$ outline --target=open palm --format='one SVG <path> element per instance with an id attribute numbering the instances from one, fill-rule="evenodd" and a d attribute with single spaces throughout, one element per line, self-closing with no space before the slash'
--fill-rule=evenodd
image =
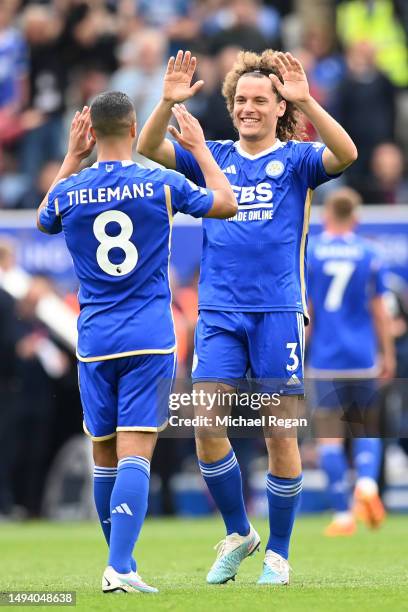
<path id="1" fill-rule="evenodd" d="M 68 154 L 72 155 L 82 160 L 89 156 L 93 149 L 95 144 L 95 139 L 91 136 L 90 131 L 91 123 L 89 107 L 84 106 L 82 111 L 77 111 L 72 121 L 70 131 L 68 147 Z"/>
<path id="2" fill-rule="evenodd" d="M 280 94 L 285 100 L 295 103 L 301 103 L 308 99 L 309 95 L 309 88 L 306 75 L 300 62 L 289 53 L 277 52 L 274 58 L 274 66 L 280 73 L 284 82 L 283 84 L 276 75 L 270 75 L 272 82 Z"/>
<path id="3" fill-rule="evenodd" d="M 185 101 L 195 95 L 203 85 L 203 81 L 198 81 L 191 87 L 191 83 L 196 67 L 197 62 L 196 58 L 191 56 L 191 51 L 184 52 L 178 51 L 176 57 L 170 57 L 164 79 L 163 96 L 164 99 L 173 103 L 177 103 Z"/>

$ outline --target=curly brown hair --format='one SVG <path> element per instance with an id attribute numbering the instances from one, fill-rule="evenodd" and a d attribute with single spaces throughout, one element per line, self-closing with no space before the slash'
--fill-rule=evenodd
<path id="1" fill-rule="evenodd" d="M 237 59 L 231 70 L 226 76 L 223 83 L 222 93 L 226 101 L 227 107 L 231 117 L 233 118 L 233 113 L 234 101 L 238 80 L 244 75 L 258 76 L 262 78 L 264 76 L 268 78 L 269 74 L 273 73 L 283 82 L 282 76 L 275 66 L 274 58 L 276 53 L 273 49 L 268 49 L 259 54 L 248 51 L 243 51 L 239 52 Z M 305 136 L 304 129 L 299 113 L 292 102 L 286 101 L 286 110 L 284 115 L 278 118 L 277 124 L 276 135 L 279 140 L 284 141 L 292 139 L 303 140 Z M 284 100 L 272 83 L 271 84 L 278 101 Z"/>

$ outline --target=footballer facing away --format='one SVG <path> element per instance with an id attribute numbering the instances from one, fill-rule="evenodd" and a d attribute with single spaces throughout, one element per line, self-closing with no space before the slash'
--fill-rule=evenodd
<path id="1" fill-rule="evenodd" d="M 351 444 L 357 480 L 354 494 L 356 515 L 361 518 L 371 527 L 378 527 L 383 521 L 385 514 L 377 486 L 382 450 L 381 441 L 378 437 L 376 395 L 376 378 L 391 379 L 395 370 L 395 358 L 390 321 L 384 299 L 384 268 L 378 253 L 372 243 L 354 233 L 360 196 L 349 187 L 332 192 L 325 203 L 324 216 L 325 231 L 309 245 L 309 273 L 308 294 L 312 325 L 310 331 L 308 358 L 309 374 L 315 379 L 315 416 L 316 432 L 319 437 L 319 455 L 322 469 L 326 472 L 330 499 L 335 515 L 325 531 L 328 536 L 352 535 L 356 529 L 356 523 L 350 505 L 350 488 L 348 484 L 348 464 L 343 442 L 346 422 L 351 429 L 348 433 L 354 436 Z M 376 358 L 379 351 L 381 362 Z"/>
<path id="2" fill-rule="evenodd" d="M 213 141 L 207 143 L 212 155 L 231 183 L 239 205 L 237 215 L 229 221 L 203 220 L 203 249 L 199 290 L 199 309 L 192 376 L 197 390 L 233 392 L 235 383 L 250 370 L 253 379 L 269 379 L 268 388 L 273 388 L 273 380 L 280 395 L 280 406 L 269 408 L 272 415 L 295 415 L 299 395 L 303 393 L 304 320 L 308 318 L 305 279 L 305 257 L 312 190 L 340 173 L 357 158 L 356 147 L 344 129 L 311 97 L 306 77 L 300 62 L 290 54 L 267 50 L 260 55 L 240 51 L 235 65 L 225 78 L 223 91 L 229 111 L 239 135 L 239 141 Z M 260 538 L 249 522 L 243 500 L 240 469 L 228 438 L 218 430 L 199 431 L 196 440 L 200 469 L 225 522 L 226 536 L 206 580 L 212 584 L 223 583 L 235 577 L 241 561 L 259 547 Z M 270 533 L 259 584 L 287 584 L 289 580 L 288 548 L 302 485 L 301 463 L 296 436 L 267 430 L 265 436 L 269 459 L 266 487 L 268 500 Z M 180 103 L 194 95 L 202 85 L 202 80 L 190 86 L 197 62 L 190 52 L 180 53 L 170 59 L 164 81 L 163 97 L 141 132 L 137 147 L 139 152 L 169 168 L 177 169 L 203 187 L 207 182 L 189 150 L 191 143 L 173 127 L 168 127 L 172 112 L 179 120 L 188 113 Z M 324 143 L 296 141 L 300 131 L 296 110 L 302 111 L 319 132 Z M 175 139 L 174 143 L 164 137 L 168 129 Z"/>
<path id="3" fill-rule="evenodd" d="M 234 215 L 237 209 L 235 197 L 227 180 L 218 167 L 205 144 L 204 136 L 198 122 L 188 127 L 191 149 L 205 177 L 207 188 L 196 186 L 174 171 L 148 170 L 130 160 L 136 133 L 136 115 L 130 99 L 120 91 L 99 94 L 90 107 L 76 114 L 72 123 L 67 154 L 53 185 L 38 210 L 38 228 L 47 233 L 63 232 L 80 284 L 79 294 L 80 308 L 77 350 L 80 392 L 84 415 L 84 429 L 92 439 L 94 460 L 94 498 L 102 529 L 109 547 L 109 561 L 102 580 L 102 591 L 158 592 L 139 577 L 132 553 L 144 520 L 147 505 L 151 459 L 159 430 L 166 424 L 168 414 L 163 402 L 158 400 L 157 379 L 168 381 L 169 392 L 175 369 L 175 337 L 171 313 L 168 268 L 172 218 L 177 211 L 192 215 L 225 218 Z M 97 163 L 79 172 L 81 160 L 89 155 L 96 141 Z M 184 124 L 181 120 L 180 127 L 184 134 Z"/>

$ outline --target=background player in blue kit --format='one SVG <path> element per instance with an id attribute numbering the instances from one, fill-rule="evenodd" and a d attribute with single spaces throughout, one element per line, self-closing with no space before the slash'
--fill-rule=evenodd
<path id="1" fill-rule="evenodd" d="M 298 395 L 303 393 L 304 318 L 308 317 L 306 304 L 305 261 L 309 215 L 312 190 L 349 166 L 357 157 L 356 147 L 345 131 L 310 95 L 307 80 L 300 62 L 290 54 L 267 50 L 261 55 L 242 51 L 224 82 L 223 91 L 229 111 L 239 135 L 239 141 L 215 141 L 207 143 L 215 159 L 227 176 L 237 197 L 239 208 L 237 215 L 229 221 L 203 221 L 203 250 L 199 290 L 199 319 L 197 323 L 193 375 L 196 389 L 212 393 L 218 390 L 231 391 L 250 368 L 253 379 L 269 379 L 268 389 L 281 393 L 279 409 L 269 406 L 269 415 L 296 416 Z M 201 471 L 225 522 L 227 535 L 219 547 L 217 558 L 207 577 L 208 583 L 222 583 L 235 577 L 241 561 L 259 546 L 259 536 L 249 523 L 243 501 L 240 469 L 225 431 L 197 431 L 197 451 Z M 260 584 L 287 584 L 289 579 L 288 548 L 302 485 L 301 465 L 296 436 L 270 430 L 265 432 L 269 459 L 267 482 L 270 533 Z M 178 119 L 187 111 L 178 104 L 194 95 L 203 84 L 200 80 L 191 87 L 196 61 L 189 52 L 170 59 L 164 81 L 163 97 L 140 134 L 138 151 L 169 168 L 176 168 L 201 185 L 205 185 L 205 178 L 188 150 L 190 143 L 172 127 L 167 127 L 173 111 Z M 291 140 L 300 133 L 295 105 L 314 125 L 325 144 Z M 175 144 L 165 138 L 168 129 L 175 139 Z"/>
<path id="2" fill-rule="evenodd" d="M 330 536 L 352 535 L 356 527 L 350 504 L 350 487 L 347 481 L 348 466 L 344 446 L 345 427 L 348 421 L 357 436 L 351 441 L 357 479 L 355 490 L 356 512 L 372 527 L 377 527 L 385 517 L 384 509 L 378 493 L 377 480 L 380 466 L 382 446 L 376 422 L 376 377 L 388 379 L 394 375 L 395 359 L 390 320 L 384 300 L 384 268 L 374 245 L 353 232 L 357 219 L 356 212 L 361 200 L 359 194 L 349 188 L 342 188 L 329 196 L 325 204 L 324 217 L 325 231 L 309 246 L 309 304 L 312 318 L 308 362 L 311 377 L 316 379 L 315 387 L 317 408 L 316 421 L 321 466 L 327 475 L 330 500 L 336 514 L 324 533 Z"/>
<path id="3" fill-rule="evenodd" d="M 80 284 L 79 299 L 81 310 L 78 322 L 79 383 L 84 415 L 84 429 L 92 438 L 95 464 L 94 479 L 95 502 L 103 531 L 109 546 L 109 561 L 102 580 L 103 591 L 158 592 L 139 577 L 132 553 L 146 514 L 151 460 L 159 431 L 167 424 L 168 403 L 159 400 L 158 385 L 161 379 L 170 388 L 175 368 L 175 337 L 170 305 L 171 298 L 168 275 L 172 219 L 177 210 L 195 216 L 229 217 L 236 212 L 236 202 L 228 182 L 214 161 L 206 146 L 201 128 L 195 119 L 180 120 L 180 130 L 189 137 L 191 148 L 206 178 L 207 188 L 197 187 L 178 172 L 146 169 L 131 160 L 132 148 L 136 134 L 136 115 L 130 99 L 119 91 L 98 95 L 90 108 L 76 114 L 72 123 L 67 155 L 48 195 L 40 205 L 38 216 L 38 228 L 51 234 L 63 231 Z M 97 162 L 78 173 L 81 160 L 89 155 L 96 141 L 98 151 Z"/>

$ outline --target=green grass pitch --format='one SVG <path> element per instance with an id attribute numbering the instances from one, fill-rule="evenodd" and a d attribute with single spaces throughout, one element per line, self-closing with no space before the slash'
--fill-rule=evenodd
<path id="1" fill-rule="evenodd" d="M 327 539 L 320 535 L 329 517 L 298 518 L 292 541 L 291 563 L 293 570 L 290 587 L 258 587 L 255 583 L 261 569 L 263 554 L 257 554 L 243 563 L 236 581 L 220 586 L 207 586 L 205 582 L 206 573 L 215 557 L 212 547 L 223 535 L 221 521 L 217 518 L 203 520 L 151 519 L 146 522 L 137 552 L 140 574 L 160 589 L 159 595 L 105 595 L 100 592 L 100 582 L 106 559 L 106 549 L 97 523 L 58 523 L 38 522 L 0 525 L 0 553 L 1 591 L 18 590 L 75 590 L 77 594 L 77 607 L 51 607 L 46 609 L 119 612 L 127 610 L 198 612 L 283 611 L 321 611 L 398 612 L 408 609 L 408 516 L 391 516 L 380 531 L 372 533 L 361 527 L 355 537 L 343 539 Z M 266 521 L 255 521 L 264 543 L 267 532 Z M 37 611 L 46 607 L 36 605 Z"/>

